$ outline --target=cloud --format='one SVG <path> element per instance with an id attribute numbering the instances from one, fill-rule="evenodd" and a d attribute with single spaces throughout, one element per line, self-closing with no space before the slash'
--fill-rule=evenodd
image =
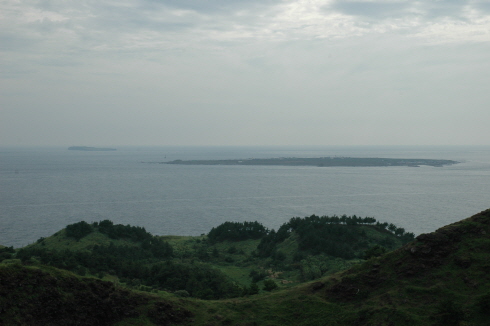
<path id="1" fill-rule="evenodd" d="M 490 3 L 487 1 L 479 1 L 481 2 L 476 2 L 475 7 L 478 10 L 486 14 L 490 14 Z"/>
<path id="2" fill-rule="evenodd" d="M 66 1 L 6 0 L 0 4 L 0 94 L 3 108 L 0 124 L 0 139 L 6 143 L 51 142 L 104 139 L 107 145 L 114 139 L 127 144 L 254 144 L 265 143 L 303 144 L 371 142 L 379 144 L 393 139 L 397 128 L 410 131 L 426 125 L 411 140 L 421 142 L 432 134 L 428 121 L 434 120 L 433 127 L 441 135 L 455 136 L 444 129 L 460 121 L 485 128 L 490 70 L 487 58 L 490 44 L 490 8 L 485 1 L 347 1 L 331 0 L 210 1 L 172 0 Z M 25 116 L 33 116 L 29 127 L 25 122 Z M 363 140 L 358 138 L 356 130 L 364 132 Z M 464 119 L 469 104 L 472 114 Z M 398 135 L 397 142 L 403 142 L 403 135 Z M 50 134 L 43 136 L 43 130 L 50 130 Z"/>
<path id="3" fill-rule="evenodd" d="M 359 1 L 334 1 L 333 4 L 325 6 L 325 10 L 335 10 L 347 15 L 360 16 L 376 19 L 385 18 L 392 18 L 409 15 L 411 7 L 409 2 L 380 1 L 376 2 L 366 1 L 363 2 Z"/>
<path id="4" fill-rule="evenodd" d="M 417 18 L 427 20 L 445 18 L 460 20 L 465 20 L 469 11 L 474 10 L 484 10 L 487 4 L 468 0 L 443 0 L 421 1 L 397 0 L 399 1 L 387 0 L 364 0 L 346 1 L 334 0 L 331 4 L 325 6 L 325 10 L 334 10 L 347 15 L 355 16 L 359 16 L 370 19 L 374 19 Z"/>
<path id="5" fill-rule="evenodd" d="M 203 0 L 199 1 L 189 0 L 164 0 L 162 1 L 155 1 L 156 3 L 175 8 L 195 11 L 205 13 L 221 13 L 233 11 L 238 11 L 255 9 L 262 7 L 281 3 L 281 0 L 250 0 L 246 1 L 236 0 Z"/>

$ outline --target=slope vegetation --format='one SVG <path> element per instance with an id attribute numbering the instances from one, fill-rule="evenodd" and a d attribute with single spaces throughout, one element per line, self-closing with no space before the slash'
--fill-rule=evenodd
<path id="1" fill-rule="evenodd" d="M 153 288 L 152 294 L 130 290 L 117 277 L 117 272 L 104 278 L 112 277 L 112 283 L 89 277 L 84 277 L 36 263 L 36 257 L 31 256 L 21 265 L 19 260 L 7 259 L 0 266 L 0 322 L 6 325 L 66 325 L 77 324 L 121 325 L 307 325 L 487 325 L 490 317 L 490 264 L 488 253 L 490 249 L 490 209 L 456 223 L 443 227 L 432 233 L 420 235 L 400 248 L 379 256 L 375 255 L 363 261 L 356 257 L 358 262 L 345 271 L 331 274 L 325 273 L 323 277 L 310 281 L 263 291 L 248 291 L 237 297 L 214 300 L 204 300 L 182 297 L 182 291 L 169 292 Z M 226 240 L 210 244 L 206 237 L 192 238 L 164 238 L 172 248 L 172 259 L 187 260 L 180 254 L 186 252 L 193 258 L 194 253 L 189 254 L 189 246 L 195 246 L 196 251 L 210 256 L 208 264 L 219 267 L 222 262 L 220 255 L 236 259 L 234 265 L 247 264 L 246 259 L 237 260 L 239 250 L 256 252 L 256 263 L 277 262 L 277 257 L 260 257 L 259 245 L 266 237 L 258 239 L 242 239 L 237 242 Z M 291 257 L 286 254 L 292 248 L 298 252 L 313 256 L 316 245 L 305 251 L 300 249 L 301 235 L 289 225 L 288 236 L 282 241 L 264 241 L 268 244 L 274 243 L 271 253 L 284 252 L 286 263 Z M 48 248 L 58 241 L 56 237 L 42 240 Z M 97 234 L 93 232 L 79 239 L 78 244 Z M 221 265 L 222 270 L 230 271 L 232 266 Z M 222 253 L 234 246 L 232 253 Z M 219 253 L 213 258 L 213 247 Z M 269 274 L 265 280 L 276 280 Z M 259 233 L 264 231 L 253 223 Z M 44 246 L 37 242 L 36 248 Z M 354 257 L 359 251 L 353 250 Z"/>
<path id="2" fill-rule="evenodd" d="M 189 319 L 192 315 L 189 311 L 182 307 L 161 299 L 156 300 L 148 295 L 132 292 L 117 286 L 112 283 L 92 278 L 81 278 L 69 272 L 53 268 L 23 266 L 17 263 L 3 264 L 0 269 L 0 325 L 29 325 L 33 326 L 56 325 L 112 325 L 120 321 L 132 321 L 139 325 L 167 325 L 171 323 L 181 323 Z"/>

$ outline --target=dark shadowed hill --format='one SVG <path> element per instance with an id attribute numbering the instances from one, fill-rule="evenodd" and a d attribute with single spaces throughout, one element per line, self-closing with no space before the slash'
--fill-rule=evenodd
<path id="1" fill-rule="evenodd" d="M 112 325 L 119 321 L 126 320 L 138 321 L 138 325 L 148 323 L 155 325 L 166 325 L 183 322 L 193 315 L 183 308 L 165 301 L 161 299 L 157 301 L 150 296 L 129 291 L 119 287 L 112 283 L 92 278 L 81 278 L 69 272 L 47 267 L 41 268 L 24 266 L 14 263 L 1 266 L 0 271 L 0 325 L 85 325 L 89 326 L 98 325 Z"/>
<path id="2" fill-rule="evenodd" d="M 441 228 L 432 233 L 419 235 L 416 240 L 393 252 L 367 262 L 342 273 L 338 279 L 328 279 L 324 291 L 325 299 L 347 305 L 357 306 L 357 316 L 353 322 L 360 325 L 412 325 L 416 324 L 425 325 L 439 324 L 450 325 L 487 325 L 490 311 L 490 209 L 463 220 Z"/>

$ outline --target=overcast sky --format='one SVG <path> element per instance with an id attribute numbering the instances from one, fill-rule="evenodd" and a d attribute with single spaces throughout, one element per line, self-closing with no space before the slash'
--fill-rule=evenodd
<path id="1" fill-rule="evenodd" d="M 490 143 L 490 0 L 360 0 L 354 1 L 326 0 L 101 0 L 1 0 L 0 8 L 0 145 L 84 145 L 91 146 L 144 145 L 480 145 Z"/>

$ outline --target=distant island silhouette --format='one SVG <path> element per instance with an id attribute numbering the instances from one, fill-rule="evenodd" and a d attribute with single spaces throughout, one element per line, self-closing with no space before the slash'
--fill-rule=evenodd
<path id="1" fill-rule="evenodd" d="M 306 166 L 329 167 L 374 167 L 397 166 L 401 166 L 418 167 L 423 165 L 437 167 L 441 167 L 445 165 L 450 165 L 460 163 L 452 160 L 432 159 L 410 159 L 388 158 L 364 158 L 342 157 L 299 158 L 289 157 L 291 158 L 278 158 L 256 159 L 257 158 L 243 159 L 215 160 L 177 160 L 158 163 L 165 164 L 196 165 L 265 165 L 288 166 Z"/>
<path id="2" fill-rule="evenodd" d="M 115 151 L 118 149 L 112 148 L 100 148 L 96 147 L 80 146 L 72 146 L 67 149 L 69 150 L 86 151 Z"/>

